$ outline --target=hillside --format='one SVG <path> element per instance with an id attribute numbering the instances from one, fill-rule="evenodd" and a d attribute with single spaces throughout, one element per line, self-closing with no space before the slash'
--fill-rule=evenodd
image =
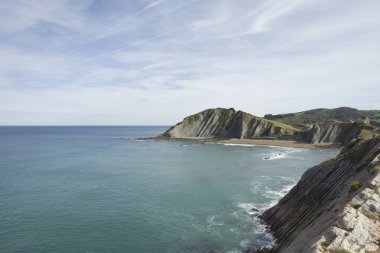
<path id="1" fill-rule="evenodd" d="M 296 186 L 276 205 L 265 212 L 262 217 L 269 224 L 277 239 L 277 246 L 271 250 L 258 252 L 266 252 L 289 253 L 300 252 L 321 253 L 328 252 L 332 253 L 345 252 L 380 252 L 380 197 L 378 189 L 380 185 L 380 137 L 375 137 L 371 139 L 354 141 L 344 148 L 337 157 L 322 163 L 306 171 Z M 253 250 L 249 252 L 257 252 Z"/>
<path id="2" fill-rule="evenodd" d="M 237 138 L 242 139 L 260 137 L 274 137 L 288 134 L 290 135 L 301 129 L 282 123 L 257 117 L 245 112 L 240 111 L 236 111 L 232 108 L 229 109 L 219 108 L 209 109 L 187 117 L 181 122 L 172 127 L 162 134 L 161 137 L 170 138 L 217 138 L 221 139 L 226 138 Z"/>
<path id="3" fill-rule="evenodd" d="M 359 137 L 370 138 L 378 131 L 375 127 L 367 123 L 332 121 L 324 121 L 312 124 L 300 124 L 300 117 L 289 116 L 275 120 L 258 117 L 242 111 L 236 111 L 232 108 L 228 109 L 222 108 L 217 108 L 213 109 L 208 109 L 185 118 L 180 122 L 173 126 L 155 139 L 256 139 L 260 138 L 293 141 L 314 144 L 325 144 L 344 145 L 348 143 L 353 139 Z M 347 117 L 348 113 L 341 113 L 339 118 Z M 324 109 L 317 109 L 312 112 L 317 112 Z M 291 121 L 295 118 L 295 122 Z M 275 116 L 270 118 L 276 118 Z M 307 120 L 311 121 L 311 118 Z"/>
<path id="4" fill-rule="evenodd" d="M 362 118 L 367 117 L 369 118 L 371 124 L 376 126 L 380 126 L 380 110 L 359 110 L 354 108 L 346 107 L 338 107 L 340 108 L 328 109 L 320 108 L 301 112 L 275 115 L 269 114 L 265 115 L 264 118 L 281 122 L 295 126 L 301 127 L 304 125 L 309 125 L 317 122 L 340 121 L 345 122 L 356 121 L 360 121 Z"/>

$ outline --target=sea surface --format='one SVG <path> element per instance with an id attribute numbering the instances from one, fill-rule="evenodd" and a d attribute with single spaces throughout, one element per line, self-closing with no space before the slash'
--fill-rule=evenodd
<path id="1" fill-rule="evenodd" d="M 156 136 L 168 127 L 95 127 L 0 127 L 0 252 L 125 252 L 130 253 L 151 252 L 160 253 L 241 252 L 249 247 L 260 247 L 273 244 L 273 237 L 258 221 L 252 208 L 258 209 L 260 213 L 277 202 L 297 181 L 305 170 L 336 154 L 337 150 L 316 150 L 246 145 L 202 144 L 198 142 L 168 142 L 138 141 L 137 137 Z"/>

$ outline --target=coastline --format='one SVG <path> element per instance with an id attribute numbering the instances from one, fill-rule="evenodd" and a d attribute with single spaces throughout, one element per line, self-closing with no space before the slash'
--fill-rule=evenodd
<path id="1" fill-rule="evenodd" d="M 214 143 L 221 144 L 235 144 L 252 145 L 273 146 L 283 147 L 302 148 L 314 149 L 329 148 L 339 148 L 340 146 L 330 144 L 326 143 L 313 144 L 294 141 L 288 140 L 277 140 L 257 139 L 230 139 L 226 140 L 218 140 Z"/>
<path id="2" fill-rule="evenodd" d="M 295 148 L 318 149 L 338 149 L 342 146 L 328 143 L 322 143 L 314 144 L 295 141 L 289 140 L 263 139 L 238 139 L 234 138 L 230 139 L 201 138 L 201 137 L 177 138 L 155 137 L 151 137 L 147 138 L 139 138 L 139 140 L 154 141 L 200 141 L 205 144 L 221 144 L 250 145 L 269 146 L 286 147 Z"/>

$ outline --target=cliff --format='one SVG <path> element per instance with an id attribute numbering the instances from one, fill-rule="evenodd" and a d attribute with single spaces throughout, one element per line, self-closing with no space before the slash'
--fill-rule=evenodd
<path id="1" fill-rule="evenodd" d="M 217 109 L 209 109 L 187 117 L 181 122 L 172 127 L 162 134 L 161 137 L 170 138 L 217 138 L 221 139 L 226 138 L 237 138 L 241 139 L 257 137 L 273 137 L 285 134 L 291 134 L 298 129 L 281 123 L 274 122 L 240 111 L 236 111 L 232 109 L 215 108 Z"/>
<path id="2" fill-rule="evenodd" d="M 353 139 L 359 137 L 362 131 L 363 125 L 355 122 L 351 123 L 338 122 L 334 121 L 332 122 L 326 122 L 313 124 L 311 128 L 301 133 L 299 140 L 309 143 L 328 143 L 340 145 L 344 145 L 348 143 Z"/>
<path id="3" fill-rule="evenodd" d="M 380 179 L 380 136 L 365 140 L 355 140 L 345 147 L 337 157 L 307 170 L 298 183 L 277 205 L 264 212 L 262 217 L 269 225 L 277 239 L 277 247 L 269 252 L 291 253 L 302 252 L 320 253 L 325 252 L 380 252 L 380 197 L 379 193 Z"/>
<path id="4" fill-rule="evenodd" d="M 304 125 L 297 127 L 273 120 L 270 120 L 254 116 L 248 113 L 231 109 L 217 108 L 215 109 L 208 109 L 196 114 L 186 117 L 182 122 L 178 123 L 159 136 L 159 138 L 171 138 L 175 139 L 186 138 L 203 138 L 228 139 L 235 138 L 239 139 L 262 138 L 267 138 L 296 141 L 314 144 L 326 144 L 345 145 L 353 139 L 358 137 L 362 134 L 364 124 L 353 122 L 353 123 L 333 121 L 312 124 L 312 126 Z M 373 130 L 367 129 L 366 134 L 372 137 Z"/>

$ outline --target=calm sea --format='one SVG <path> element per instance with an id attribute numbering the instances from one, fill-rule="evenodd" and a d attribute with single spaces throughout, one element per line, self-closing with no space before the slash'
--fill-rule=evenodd
<path id="1" fill-rule="evenodd" d="M 239 252 L 248 247 L 258 247 L 272 244 L 273 238 L 257 220 L 251 209 L 256 208 L 262 211 L 274 204 L 300 177 L 307 168 L 335 155 L 337 151 L 256 146 L 204 144 L 197 142 L 165 142 L 137 141 L 137 137 L 156 136 L 168 127 L 128 127 L 0 127 L 0 252 L 153 252 L 157 253 L 206 252 Z"/>

